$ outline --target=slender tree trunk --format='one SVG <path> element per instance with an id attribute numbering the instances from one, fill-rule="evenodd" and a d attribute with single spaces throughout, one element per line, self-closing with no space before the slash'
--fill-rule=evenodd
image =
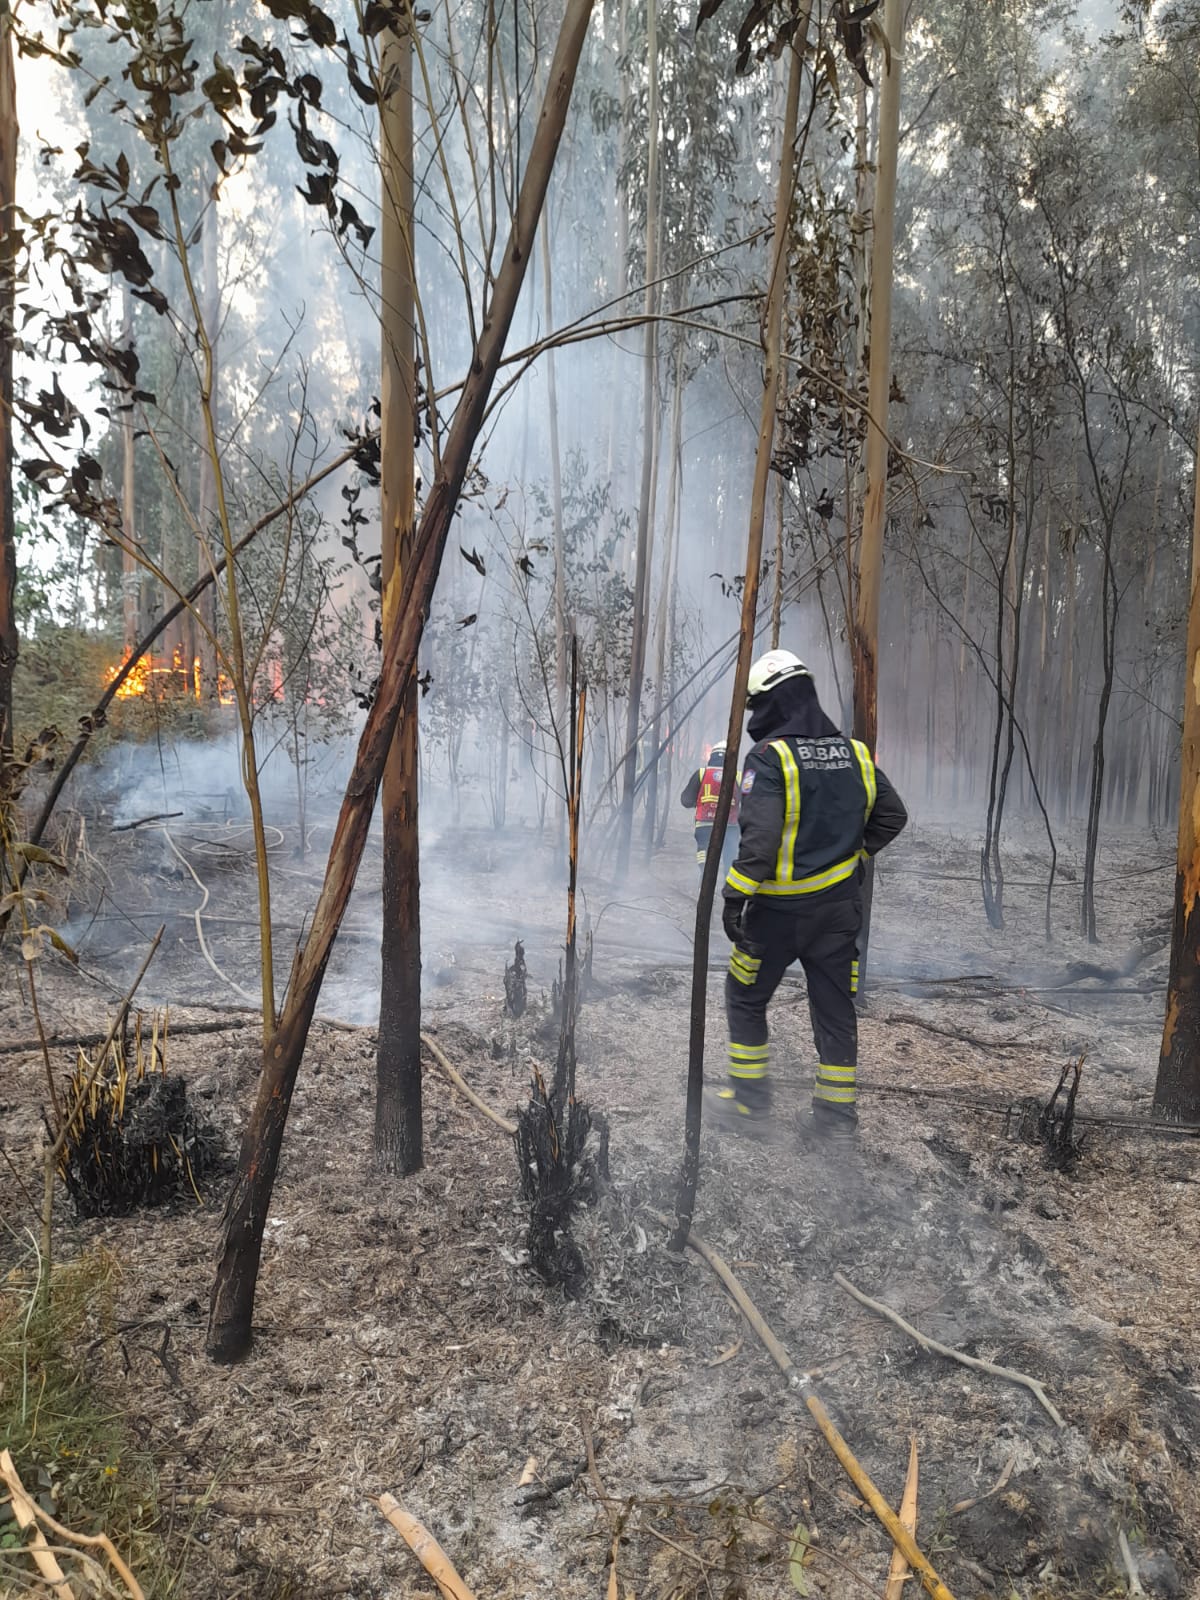
<path id="1" fill-rule="evenodd" d="M 1077 699 L 1076 690 L 1077 659 L 1076 642 L 1076 609 L 1079 574 L 1075 551 L 1073 545 L 1068 549 L 1065 575 L 1066 593 L 1066 612 L 1064 628 L 1063 663 L 1061 671 L 1062 691 L 1060 697 L 1062 719 L 1061 728 L 1069 731 L 1060 740 L 1061 757 L 1060 806 L 1063 820 L 1068 822 L 1073 813 L 1072 742 L 1069 730 L 1074 726 L 1074 707 Z"/>
<path id="2" fill-rule="evenodd" d="M 672 570 L 675 554 L 674 530 L 681 477 L 680 445 L 683 387 L 683 351 L 678 349 L 677 353 L 668 460 L 668 491 L 665 524 L 665 547 L 662 561 L 661 586 L 656 624 L 655 704 L 650 748 L 652 765 L 646 783 L 645 833 L 646 859 L 651 859 L 655 850 L 658 822 L 659 755 L 662 736 L 662 716 L 665 692 L 668 632 L 668 619 L 673 591 Z"/>
<path id="3" fill-rule="evenodd" d="M 220 387 L 220 365 L 219 342 L 221 319 L 221 292 L 219 276 L 219 213 L 216 198 L 211 196 L 203 210 L 202 259 L 204 286 L 203 306 L 206 329 L 213 352 L 214 391 L 213 396 L 214 414 L 218 410 Z M 197 578 L 211 570 L 214 559 L 213 546 L 221 546 L 217 518 L 214 466 L 207 452 L 202 452 L 199 473 L 198 518 L 201 534 L 197 550 Z M 187 621 L 195 630 L 195 653 L 198 657 L 199 698 L 215 702 L 218 696 L 218 665 L 214 640 L 203 626 L 196 629 L 189 614 Z M 215 589 L 205 591 L 198 604 L 200 620 L 210 630 L 216 627 Z"/>
<path id="4" fill-rule="evenodd" d="M 131 652 L 140 634 L 142 570 L 135 553 L 137 537 L 135 455 L 135 430 L 130 386 L 124 392 L 120 413 L 120 432 L 122 444 L 122 636 L 125 653 Z M 122 348 L 131 349 L 133 344 L 132 300 L 128 283 L 122 280 L 121 302 L 122 312 L 120 339 Z"/>
<path id="5" fill-rule="evenodd" d="M 629 694 L 627 705 L 621 816 L 615 873 L 619 881 L 627 875 L 631 845 L 637 774 L 638 739 L 646 652 L 652 500 L 658 423 L 657 382 L 657 329 L 653 320 L 646 321 L 643 364 L 643 415 L 642 468 L 635 566 Z M 657 296 L 654 282 L 658 274 L 658 149 L 659 133 L 657 24 L 657 0 L 646 0 L 648 101 L 645 279 L 645 315 L 652 320 Z"/>
<path id="6" fill-rule="evenodd" d="M 870 156 L 867 87 L 860 77 L 855 78 L 855 208 L 851 224 L 851 252 L 855 323 L 854 355 L 855 361 L 853 376 L 857 384 L 867 359 L 869 332 L 870 258 L 866 239 L 870 231 L 874 199 Z"/>
<path id="7" fill-rule="evenodd" d="M 401 596 L 411 558 L 415 508 L 414 419 L 415 395 L 414 354 L 415 297 L 413 215 L 412 9 L 407 8 L 384 41 L 380 59 L 381 263 L 381 499 L 384 650 L 394 649 L 401 617 Z M 407 1176 L 423 1165 L 420 1038 L 421 1006 L 418 697 L 415 663 L 405 686 L 400 718 L 382 776 L 382 963 L 376 1079 L 375 1161 L 383 1170 Z"/>
<path id="8" fill-rule="evenodd" d="M 630 94 L 630 74 L 627 55 L 629 0 L 620 0 L 617 43 L 617 57 L 620 73 L 620 89 L 613 196 L 613 219 L 614 251 L 612 279 L 609 288 L 610 297 L 623 294 L 627 287 L 627 261 L 629 237 L 629 199 L 622 177 L 626 165 Z M 617 479 L 618 437 L 621 432 L 622 368 L 625 354 L 614 344 L 611 356 L 606 452 L 607 456 L 605 483 L 611 487 Z M 610 494 L 606 510 L 606 524 L 613 530 L 616 498 Z M 614 554 L 614 564 L 623 569 L 623 552 Z"/>
<path id="9" fill-rule="evenodd" d="M 774 582 L 772 600 L 771 625 L 771 649 L 779 648 L 782 616 L 784 572 L 784 529 L 785 483 L 782 474 L 777 474 L 775 501 L 776 526 Z M 818 587 L 821 578 L 818 573 Z"/>
<path id="10" fill-rule="evenodd" d="M 696 911 L 691 990 L 685 1153 L 676 1204 L 677 1229 L 672 1242 L 679 1251 L 684 1247 L 692 1221 L 699 1171 L 704 1056 L 711 912 L 737 770 L 736 754 L 741 744 L 746 688 L 754 647 L 765 516 L 780 383 L 782 318 L 786 289 L 786 263 L 793 192 L 800 85 L 809 26 L 810 0 L 806 0 L 790 52 L 790 65 L 776 197 L 770 274 L 762 327 L 764 380 L 748 531 L 741 622 L 727 737 L 727 753 Z"/>
<path id="11" fill-rule="evenodd" d="M 1004 876 L 1000 845 L 1008 780 L 1014 752 L 1015 730 L 1015 701 L 1019 660 L 1020 610 L 1024 582 L 1019 586 L 1016 550 L 1018 512 L 1016 413 L 1017 401 L 1016 336 L 1009 282 L 1005 270 L 1007 242 L 1003 221 L 997 263 L 1006 318 L 1007 358 L 1005 393 L 1006 440 L 1005 549 L 997 575 L 996 661 L 995 678 L 995 722 L 989 776 L 989 793 L 984 846 L 981 855 L 981 883 L 985 913 L 991 927 L 1004 928 Z M 1003 765 L 999 757 L 1006 730 L 1007 740 Z M 1029 532 L 1027 523 L 1024 532 L 1024 552 L 1028 550 Z M 1020 568 L 1023 581 L 1024 557 Z"/>
<path id="12" fill-rule="evenodd" d="M 1174 916 L 1166 1013 L 1153 1105 L 1158 1114 L 1178 1120 L 1200 1121 L 1200 429 L 1194 466 L 1194 512 L 1181 753 L 1182 761 Z"/>
<path id="13" fill-rule="evenodd" d="M 554 717 L 557 739 L 565 743 L 566 735 L 565 718 L 567 678 L 567 659 L 565 573 L 566 560 L 558 405 L 554 353 L 548 350 L 545 357 L 547 368 L 547 388 L 554 550 L 555 695 L 554 702 Z M 548 201 L 543 214 L 540 236 L 544 315 L 547 331 L 554 328 L 551 246 L 551 209 Z M 565 822 L 566 796 L 560 804 L 560 813 Z"/>
<path id="14" fill-rule="evenodd" d="M 667 731 L 668 743 L 666 753 L 665 793 L 660 818 L 657 844 L 659 849 L 664 848 L 673 805 L 676 745 L 677 741 L 675 716 L 671 710 Z M 677 625 L 682 493 L 676 500 L 676 518 L 671 534 L 673 553 L 668 637 L 673 641 L 677 638 Z M 674 704 L 677 689 L 676 660 L 673 651 L 669 658 L 669 701 Z M 682 461 L 676 467 L 682 477 Z"/>
<path id="15" fill-rule="evenodd" d="M 12 426 L 13 375 L 12 338 L 15 287 L 13 276 L 18 128 L 16 111 L 14 69 L 8 0 L 0 0 L 0 758 L 13 749 L 13 678 L 18 658 L 19 640 L 15 610 L 17 575 L 13 495 Z"/>
<path id="16" fill-rule="evenodd" d="M 883 76 L 880 93 L 878 146 L 871 263 L 868 402 L 869 421 L 865 449 L 866 478 L 855 597 L 855 618 L 852 633 L 854 734 L 874 753 L 877 744 L 879 599 L 882 571 L 887 487 L 892 285 L 893 281 L 895 204 L 898 152 L 905 0 L 885 0 L 883 27 L 890 45 L 890 58 L 879 63 Z M 873 883 L 873 863 L 868 862 L 863 889 L 863 925 L 860 948 L 859 991 L 864 986 Z"/>
<path id="17" fill-rule="evenodd" d="M 493 807 L 493 822 L 496 829 L 501 830 L 505 827 L 507 818 L 507 799 L 509 775 L 509 756 L 510 724 L 502 700 L 498 700 L 499 719 L 499 730 L 498 771 L 495 781 L 495 795 Z"/>
<path id="18" fill-rule="evenodd" d="M 288 1110 L 331 950 L 349 901 L 367 838 L 383 770 L 414 670 L 426 612 L 517 303 L 569 105 L 593 0 L 568 0 L 516 208 L 513 226 L 434 478 L 414 537 L 412 558 L 402 583 L 397 626 L 385 644 L 377 692 L 363 729 L 332 842 L 324 880 L 307 939 L 296 960 L 282 1016 L 265 1046 L 256 1101 L 243 1137 L 237 1172 L 226 1210 L 224 1244 L 212 1292 L 207 1348 L 214 1360 L 237 1361 L 248 1353 L 262 1240 Z"/>
<path id="19" fill-rule="evenodd" d="M 1112 559 L 1112 525 L 1106 527 L 1102 566 L 1101 643 L 1102 682 L 1097 715 L 1096 733 L 1092 749 L 1081 907 L 1081 929 L 1092 943 L 1098 942 L 1095 902 L 1095 882 L 1106 757 L 1106 731 L 1115 673 L 1115 636 L 1118 618 L 1119 594 Z"/>

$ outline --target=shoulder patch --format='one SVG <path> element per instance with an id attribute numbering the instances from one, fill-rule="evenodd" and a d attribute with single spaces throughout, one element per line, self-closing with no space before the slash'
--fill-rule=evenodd
<path id="1" fill-rule="evenodd" d="M 753 787 L 755 779 L 755 771 L 752 769 L 746 772 L 742 781 L 741 792 L 744 794 L 749 794 Z"/>

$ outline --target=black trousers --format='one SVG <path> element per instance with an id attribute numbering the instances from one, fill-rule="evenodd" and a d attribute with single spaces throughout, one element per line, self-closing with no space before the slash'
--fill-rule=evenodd
<path id="1" fill-rule="evenodd" d="M 852 894 L 805 896 L 783 907 L 765 898 L 752 901 L 744 915 L 744 941 L 733 947 L 725 989 L 729 1044 L 729 1073 L 739 1097 L 747 1103 L 767 1101 L 769 1052 L 768 1005 L 788 967 L 799 959 L 805 974 L 813 1033 L 818 1061 L 813 1097 L 814 1113 L 856 1119 L 857 1020 L 854 1001 L 857 984 L 857 948 L 862 916 L 861 898 L 856 887 Z"/>
<path id="2" fill-rule="evenodd" d="M 737 853 L 739 839 L 738 824 L 730 821 L 727 825 L 722 851 L 722 870 L 727 873 Z M 698 864 L 703 872 L 707 856 L 707 849 L 712 830 L 712 824 L 707 822 L 695 824 L 695 836 Z"/>

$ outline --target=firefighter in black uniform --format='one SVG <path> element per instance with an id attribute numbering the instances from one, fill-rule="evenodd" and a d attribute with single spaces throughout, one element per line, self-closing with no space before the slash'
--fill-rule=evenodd
<path id="1" fill-rule="evenodd" d="M 908 822 L 904 805 L 864 745 L 843 735 L 822 710 L 809 669 L 790 651 L 776 649 L 753 663 L 748 682 L 749 734 L 756 741 L 742 780 L 740 848 L 725 881 L 723 926 L 733 945 L 725 992 L 729 1038 L 729 1084 L 716 1095 L 718 1125 L 761 1134 L 770 1117 L 767 1006 L 787 968 L 798 959 L 804 968 L 818 1062 L 810 1132 L 847 1139 L 857 1132 L 856 1094 L 857 1020 L 855 1011 L 863 861 L 891 842 Z"/>
<path id="2" fill-rule="evenodd" d="M 681 803 L 685 808 L 694 809 L 697 861 L 702 871 L 706 861 L 707 847 L 716 813 L 726 751 L 726 742 L 722 740 L 713 744 L 706 763 L 691 775 L 680 796 Z M 726 871 L 733 861 L 738 839 L 738 792 L 735 787 L 722 852 L 722 866 Z M 741 777 L 739 773 L 736 779 L 740 785 Z"/>

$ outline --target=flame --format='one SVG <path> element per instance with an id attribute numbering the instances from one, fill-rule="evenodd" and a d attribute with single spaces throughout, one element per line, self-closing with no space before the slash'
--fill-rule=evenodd
<path id="1" fill-rule="evenodd" d="M 116 691 L 116 699 L 143 697 L 162 699 L 192 698 L 198 702 L 204 699 L 204 677 L 200 655 L 195 655 L 189 665 L 180 646 L 176 646 L 170 657 L 146 655 L 136 661 Z M 221 707 L 231 707 L 237 704 L 232 683 L 226 672 L 218 671 L 214 699 Z M 131 650 L 126 649 L 119 664 L 107 668 L 104 679 L 105 686 L 111 684 L 130 660 Z M 282 698 L 282 681 L 281 677 L 273 697 Z"/>
<path id="2" fill-rule="evenodd" d="M 145 655 L 136 660 L 116 691 L 116 699 L 129 699 L 139 697 L 161 698 L 189 696 L 199 699 L 201 691 L 200 660 L 196 657 L 189 672 L 181 646 L 176 646 L 170 657 Z M 105 672 L 105 685 L 111 684 L 130 661 L 131 652 L 127 647 L 119 663 Z"/>

